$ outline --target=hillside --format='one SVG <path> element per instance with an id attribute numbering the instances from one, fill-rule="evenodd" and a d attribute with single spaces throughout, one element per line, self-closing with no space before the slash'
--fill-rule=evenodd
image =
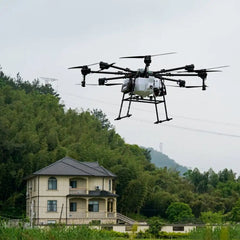
<path id="1" fill-rule="evenodd" d="M 218 213 L 228 221 L 239 221 L 240 205 L 240 181 L 232 171 L 227 169 L 216 173 L 212 170 L 202 173 L 198 169 L 188 170 L 182 177 L 179 173 L 178 165 L 166 156 L 152 151 L 152 160 L 156 165 L 151 162 L 150 150 L 134 145 L 126 144 L 122 137 L 116 133 L 114 128 L 101 110 L 81 111 L 71 109 L 65 110 L 64 106 L 60 104 L 60 100 L 56 92 L 48 85 L 40 85 L 38 81 L 31 83 L 25 81 L 18 75 L 16 79 L 10 78 L 0 71 L 0 188 L 0 216 L 18 218 L 25 215 L 25 177 L 38 170 L 66 156 L 82 161 L 97 161 L 103 166 L 117 175 L 116 184 L 116 189 L 118 196 L 118 212 L 125 214 L 142 214 L 149 217 L 154 216 L 160 217 L 166 221 L 175 222 L 200 221 L 202 212 Z M 173 218 L 171 210 L 176 206 L 178 211 L 182 207 L 188 210 L 189 215 L 181 215 L 177 218 Z M 156 166 L 164 166 L 167 162 L 167 168 L 160 168 Z"/>
<path id="2" fill-rule="evenodd" d="M 182 175 L 189 170 L 188 169 L 188 168 L 181 165 L 177 163 L 172 159 L 170 158 L 166 155 L 160 152 L 155 150 L 152 148 L 148 148 L 146 149 L 150 151 L 151 158 L 151 162 L 155 164 L 156 166 L 157 167 L 162 168 L 167 167 L 169 169 L 175 170 L 179 172 L 180 172 L 181 176 Z"/>

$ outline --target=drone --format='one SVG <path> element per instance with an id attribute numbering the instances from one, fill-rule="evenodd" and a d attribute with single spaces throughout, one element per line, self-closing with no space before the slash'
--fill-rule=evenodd
<path id="1" fill-rule="evenodd" d="M 168 116 L 166 100 L 165 96 L 167 95 L 166 87 L 165 83 L 170 82 L 175 83 L 174 87 L 187 88 L 200 88 L 204 91 L 207 87 L 206 82 L 208 72 L 221 72 L 220 68 L 229 67 L 227 66 L 222 66 L 204 69 L 195 69 L 194 64 L 186 65 L 185 66 L 167 69 L 163 69 L 155 71 L 150 71 L 149 68 L 152 61 L 152 57 L 176 53 L 174 52 L 160 54 L 135 56 L 120 57 L 120 59 L 143 59 L 145 65 L 143 69 L 134 70 L 117 66 L 113 63 L 102 62 L 86 65 L 71 67 L 67 69 L 80 69 L 83 76 L 81 84 L 82 87 L 86 87 L 86 76 L 89 74 L 99 74 L 111 76 L 98 79 L 98 86 L 110 86 L 121 85 L 121 92 L 123 93 L 118 116 L 115 120 L 118 120 L 132 116 L 130 112 L 131 105 L 133 102 L 155 104 L 156 117 L 157 119 L 154 123 L 156 124 L 172 120 L 173 119 Z M 201 85 L 199 86 L 186 85 L 186 81 L 181 78 L 185 77 L 197 77 L 201 79 Z M 158 111 L 158 104 L 162 104 L 166 116 L 160 119 Z M 127 105 L 127 111 L 125 115 L 122 115 L 123 105 L 126 101 Z M 99 70 L 92 70 L 90 66 L 99 65 Z M 123 80 L 121 83 L 115 81 Z M 176 77 L 180 77 L 181 79 L 176 79 Z M 114 69 L 114 71 L 110 71 L 110 69 Z"/>

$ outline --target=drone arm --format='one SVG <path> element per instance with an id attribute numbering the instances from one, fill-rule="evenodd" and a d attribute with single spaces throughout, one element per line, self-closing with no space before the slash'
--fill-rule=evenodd
<path id="1" fill-rule="evenodd" d="M 168 69 L 163 69 L 159 71 L 155 71 L 154 74 L 163 73 L 174 71 L 185 69 L 185 67 L 180 67 L 176 68 Z"/>
<path id="2" fill-rule="evenodd" d="M 125 75 L 128 74 L 120 71 L 116 72 L 101 71 L 91 71 L 90 73 L 102 74 L 106 74 L 119 75 Z"/>
<path id="3" fill-rule="evenodd" d="M 189 71 L 193 71 L 194 69 L 194 65 L 192 64 L 190 65 L 188 65 L 181 67 L 169 69 L 163 69 L 159 71 L 153 72 L 156 73 L 164 73 L 180 70 L 184 70 L 182 69 Z"/>
<path id="4" fill-rule="evenodd" d="M 171 77 L 180 76 L 200 76 L 196 73 L 162 73 L 164 74 L 161 73 L 158 75 L 163 76 L 167 76 Z"/>
<path id="5" fill-rule="evenodd" d="M 105 78 L 98 78 L 100 79 L 104 79 L 106 81 L 111 80 L 124 79 L 128 77 L 125 76 L 119 76 L 119 77 Z"/>
<path id="6" fill-rule="evenodd" d="M 109 67 L 117 69 L 124 71 L 132 73 L 136 73 L 136 71 L 131 70 L 127 68 L 124 68 L 112 65 L 112 66 Z"/>
<path id="7" fill-rule="evenodd" d="M 162 77 L 160 78 L 163 80 L 179 83 L 180 81 L 184 81 L 185 80 L 180 80 L 168 78 Z"/>

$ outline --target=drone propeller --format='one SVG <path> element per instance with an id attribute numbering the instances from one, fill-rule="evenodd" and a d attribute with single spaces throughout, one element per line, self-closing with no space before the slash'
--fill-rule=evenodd
<path id="1" fill-rule="evenodd" d="M 151 55 L 146 55 L 132 56 L 120 57 L 120 59 L 133 58 L 141 58 L 152 57 L 165 55 L 176 54 L 176 52 L 170 52 L 168 53 L 159 54 Z"/>
<path id="2" fill-rule="evenodd" d="M 67 69 L 79 69 L 88 68 L 89 66 L 93 66 L 98 64 L 100 63 L 95 63 L 87 65 L 86 65 L 71 67 Z"/>
<path id="3" fill-rule="evenodd" d="M 221 70 L 215 70 L 217 69 L 229 67 L 228 65 L 224 65 L 226 66 L 210 67 L 212 68 L 202 69 L 196 69 L 192 68 L 191 70 L 191 68 L 186 70 L 187 71 L 178 71 L 178 73 L 193 72 L 199 73 L 203 72 L 207 73 L 205 72 L 221 72 Z"/>
<path id="4" fill-rule="evenodd" d="M 205 70 L 217 69 L 229 67 L 229 65 L 223 65 L 225 66 L 221 66 L 208 68 Z"/>

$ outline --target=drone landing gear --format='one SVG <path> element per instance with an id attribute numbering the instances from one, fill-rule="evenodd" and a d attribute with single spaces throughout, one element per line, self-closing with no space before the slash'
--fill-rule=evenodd
<path id="1" fill-rule="evenodd" d="M 150 103 L 155 105 L 155 106 L 157 121 L 153 123 L 157 124 L 163 122 L 172 120 L 173 119 L 168 117 L 166 103 L 164 94 L 162 97 L 164 99 L 160 100 L 158 100 L 157 101 L 156 96 L 150 97 L 149 99 L 147 98 L 142 98 L 138 96 L 134 96 L 133 94 L 130 94 L 130 97 L 126 97 L 125 99 L 125 93 L 123 93 L 118 117 L 114 120 L 120 120 L 123 118 L 129 117 L 132 115 L 130 114 L 129 113 L 132 101 L 133 102 L 146 103 Z M 157 106 L 159 103 L 163 103 L 164 105 L 165 114 L 166 118 L 162 120 L 159 119 L 158 109 Z M 129 102 L 128 105 L 127 113 L 125 116 L 121 116 L 123 106 L 123 102 L 125 101 Z"/>
<path id="2" fill-rule="evenodd" d="M 121 104 L 119 112 L 119 116 L 114 120 L 121 120 L 123 118 L 129 117 L 133 115 L 131 114 L 129 114 L 130 109 L 132 100 L 127 100 L 123 97 L 125 97 L 125 93 L 123 93 L 122 100 L 121 99 Z M 124 100 L 125 101 L 129 101 L 127 112 L 128 113 L 124 116 L 121 116 L 121 114 Z M 131 96 L 127 99 L 132 99 L 132 93 Z"/>
<path id="3" fill-rule="evenodd" d="M 167 109 L 166 104 L 165 97 L 163 94 L 162 98 L 163 96 L 163 100 L 162 101 L 156 100 L 156 98 L 154 95 L 154 101 L 156 113 L 157 121 L 153 123 L 156 124 L 172 120 L 173 119 L 168 117 Z M 159 103 L 164 103 L 164 107 L 166 119 L 162 120 L 159 120 L 158 110 L 157 105 Z"/>

